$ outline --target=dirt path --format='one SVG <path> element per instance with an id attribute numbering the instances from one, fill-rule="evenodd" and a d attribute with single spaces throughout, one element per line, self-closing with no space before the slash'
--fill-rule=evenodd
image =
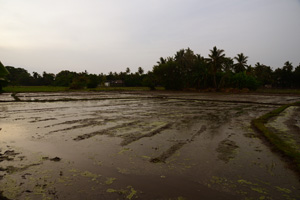
<path id="1" fill-rule="evenodd" d="M 281 104 L 299 101 L 299 97 L 279 96 L 237 95 L 178 93 L 115 93 L 61 93 L 18 94 L 18 98 L 27 102 L 8 102 L 8 95 L 0 104 L 0 189 L 2 196 L 11 199 L 207 199 L 300 199 L 300 179 L 287 166 L 278 155 L 271 152 L 251 127 L 251 120 L 276 108 Z M 28 102 L 37 100 L 50 100 L 54 102 Z"/>

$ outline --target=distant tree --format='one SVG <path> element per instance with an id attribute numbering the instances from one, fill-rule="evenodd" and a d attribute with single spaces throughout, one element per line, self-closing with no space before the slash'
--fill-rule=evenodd
<path id="1" fill-rule="evenodd" d="M 232 87 L 240 89 L 247 88 L 251 90 L 255 90 L 259 87 L 259 83 L 253 76 L 249 75 L 244 71 L 244 72 L 237 73 L 232 76 L 230 82 Z"/>
<path id="2" fill-rule="evenodd" d="M 165 87 L 168 90 L 179 90 L 183 89 L 184 84 L 183 82 L 183 78 L 182 78 L 180 69 L 177 64 L 175 60 L 171 57 L 168 57 L 165 63 L 163 64 L 161 64 L 161 63 L 153 67 L 153 71 L 154 75 L 158 81 L 158 84 Z"/>
<path id="3" fill-rule="evenodd" d="M 151 90 L 155 90 L 156 82 L 155 77 L 153 73 L 154 72 L 151 72 L 149 71 L 146 76 L 143 77 L 142 84 L 143 86 L 151 88 L 149 89 Z"/>
<path id="4" fill-rule="evenodd" d="M 138 72 L 134 73 L 133 75 L 133 73 L 126 75 L 125 80 L 124 78 L 125 86 L 132 87 L 139 87 L 143 85 L 142 81 L 144 76 L 139 74 Z"/>
<path id="5" fill-rule="evenodd" d="M 285 62 L 283 67 L 281 68 L 276 69 L 274 73 L 275 85 L 277 87 L 287 88 L 291 88 L 294 84 L 293 81 L 294 83 L 293 64 L 288 61 L 286 62 Z"/>
<path id="6" fill-rule="evenodd" d="M 300 88 L 300 62 L 299 65 L 295 68 L 294 73 L 294 83 L 295 87 Z"/>
<path id="7" fill-rule="evenodd" d="M 192 71 L 195 64 L 197 58 L 193 51 L 189 48 L 185 49 L 182 49 L 177 52 L 174 57 L 177 65 L 178 70 L 182 80 L 183 88 L 190 88 L 194 84 L 192 80 L 193 74 L 192 76 Z"/>
<path id="8" fill-rule="evenodd" d="M 194 63 L 191 75 L 192 75 L 193 86 L 198 89 L 202 88 L 206 88 L 208 84 L 208 65 L 206 61 L 205 62 L 205 58 L 198 54 L 196 56 L 195 63 Z"/>
<path id="9" fill-rule="evenodd" d="M 253 67 L 250 65 L 248 65 L 246 70 L 247 74 L 252 75 L 254 76 L 255 72 L 254 71 L 254 67 Z"/>
<path id="10" fill-rule="evenodd" d="M 49 73 L 43 72 L 42 79 L 43 86 L 44 85 L 46 86 L 53 85 L 55 80 L 55 75 L 51 73 Z"/>
<path id="11" fill-rule="evenodd" d="M 70 85 L 70 89 L 76 90 L 85 88 L 86 87 L 88 82 L 88 78 L 85 75 L 81 74 L 77 74 L 73 79 L 71 84 Z"/>
<path id="12" fill-rule="evenodd" d="M 105 75 L 102 73 L 98 75 L 99 80 L 98 78 L 99 81 L 99 84 L 102 85 L 106 82 L 106 75 Z"/>
<path id="13" fill-rule="evenodd" d="M 273 83 L 273 72 L 270 66 L 268 66 L 261 64 L 258 61 L 255 65 L 254 70 L 254 74 L 255 78 L 259 81 L 260 85 L 264 85 L 262 86 L 268 85 Z"/>
<path id="14" fill-rule="evenodd" d="M 291 72 L 293 71 L 293 66 L 291 62 L 287 61 L 284 63 L 283 69 L 284 71 Z"/>
<path id="15" fill-rule="evenodd" d="M 67 70 L 62 70 L 64 71 L 59 72 L 56 76 L 54 84 L 57 86 L 60 86 L 69 87 L 73 81 L 73 80 L 76 76 L 77 74 L 76 72 L 72 72 Z"/>
<path id="16" fill-rule="evenodd" d="M 88 76 L 87 87 L 88 88 L 96 88 L 100 82 L 99 79 L 100 78 L 96 75 L 94 74 L 92 74 Z"/>
<path id="17" fill-rule="evenodd" d="M 247 61 L 248 57 L 246 55 L 245 57 L 243 53 L 239 53 L 241 54 L 237 54 L 237 56 L 233 58 L 238 62 L 234 64 L 234 69 L 236 74 L 237 73 L 244 72 L 247 68 Z"/>
<path id="18" fill-rule="evenodd" d="M 9 72 L 8 78 L 10 82 L 8 83 L 11 85 L 22 85 L 27 86 L 32 85 L 32 77 L 28 71 L 22 68 L 16 68 L 11 66 L 7 66 L 6 68 Z"/>
<path id="19" fill-rule="evenodd" d="M 7 77 L 9 74 L 8 70 L 7 70 L 1 62 L 0 60 L 0 92 L 2 91 L 2 87 L 6 85 L 7 83 Z"/>
<path id="20" fill-rule="evenodd" d="M 125 79 L 128 78 L 126 77 L 130 75 L 125 72 L 120 72 L 118 75 L 119 80 L 125 81 Z"/>
<path id="21" fill-rule="evenodd" d="M 138 70 L 139 75 L 143 75 L 144 73 L 144 71 L 142 67 L 139 67 Z"/>
<path id="22" fill-rule="evenodd" d="M 113 73 L 114 79 L 114 80 L 118 80 L 119 78 L 119 74 L 116 72 Z"/>
<path id="23" fill-rule="evenodd" d="M 157 60 L 157 64 L 160 65 L 161 64 L 165 64 L 166 62 L 166 60 L 162 57 L 161 56 L 158 62 Z"/>
<path id="24" fill-rule="evenodd" d="M 222 70 L 222 64 L 224 63 L 225 53 L 224 55 L 224 50 L 220 49 L 217 49 L 216 45 L 210 52 L 208 61 L 210 66 L 210 70 L 213 77 L 214 88 L 219 89 L 218 86 L 219 88 L 217 81 L 217 72 L 223 71 Z"/>
<path id="25" fill-rule="evenodd" d="M 106 80 L 109 81 L 115 80 L 115 78 L 113 72 L 109 72 L 108 76 L 107 74 L 106 76 Z M 128 67 L 128 69 L 129 69 L 129 68 Z"/>
<path id="26" fill-rule="evenodd" d="M 224 87 L 232 87 L 230 82 L 230 78 L 233 74 L 234 62 L 232 58 L 228 57 L 224 57 L 223 63 L 222 66 L 223 72 L 219 72 L 220 75 L 221 73 L 221 80 L 220 78 L 219 88 Z"/>
<path id="27" fill-rule="evenodd" d="M 43 81 L 42 83 L 43 79 L 42 81 L 42 76 L 38 73 L 37 72 L 33 72 L 32 80 L 31 84 L 35 86 L 38 86 L 43 85 Z"/>
<path id="28" fill-rule="evenodd" d="M 126 74 L 130 74 L 131 70 L 130 72 L 130 68 L 127 67 L 126 70 Z"/>

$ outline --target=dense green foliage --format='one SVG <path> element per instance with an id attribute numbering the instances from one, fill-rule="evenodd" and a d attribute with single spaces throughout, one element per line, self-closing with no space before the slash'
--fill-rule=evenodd
<path id="1" fill-rule="evenodd" d="M 191 49 L 181 50 L 176 53 L 174 57 L 168 57 L 167 59 L 161 58 L 155 67 L 154 65 L 153 71 L 158 80 L 159 83 L 167 89 L 178 90 L 186 88 L 198 88 L 196 89 L 214 88 L 218 90 L 222 88 L 228 88 L 232 87 L 241 89 L 244 88 L 248 88 L 254 90 L 260 85 L 252 73 L 246 73 L 246 58 L 240 53 L 237 58 L 238 63 L 234 65 L 233 59 L 225 56 L 224 50 L 220 50 L 215 47 L 210 52 L 209 58 L 205 58 L 200 55 L 194 53 Z"/>
<path id="2" fill-rule="evenodd" d="M 67 87 L 71 89 L 95 88 L 106 85 L 117 87 L 147 87 L 154 89 L 158 86 L 162 86 L 169 90 L 198 89 L 202 89 L 213 88 L 213 90 L 220 90 L 224 88 L 236 88 L 240 89 L 247 88 L 251 90 L 255 90 L 260 86 L 280 88 L 300 88 L 300 65 L 294 69 L 291 62 L 287 61 L 284 66 L 273 71 L 271 67 L 258 63 L 253 67 L 247 64 L 248 57 L 241 53 L 232 59 L 226 56 L 224 50 L 213 47 L 210 52 L 207 58 L 195 53 L 190 49 L 182 49 L 175 53 L 173 57 L 161 58 L 153 68 L 153 70 L 146 73 L 140 66 L 135 74 L 127 67 L 124 73 L 111 72 L 107 75 L 101 74 L 89 74 L 85 71 L 80 73 L 64 70 L 55 75 L 50 73 L 45 72 L 41 75 L 35 72 L 32 75 L 22 68 L 17 68 L 10 66 L 6 67 L 10 74 L 3 75 L 4 67 L 0 68 L 0 87 L 3 83 L 4 77 L 7 77 L 10 86 L 54 86 Z"/>

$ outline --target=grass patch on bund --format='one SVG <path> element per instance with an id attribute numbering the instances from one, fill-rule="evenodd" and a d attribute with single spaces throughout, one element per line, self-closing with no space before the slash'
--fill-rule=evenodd
<path id="1" fill-rule="evenodd" d="M 266 88 L 262 88 L 257 90 L 256 89 L 255 93 L 270 94 L 296 94 L 300 95 L 300 89 L 285 89 L 269 88 L 271 89 Z"/>
<path id="2" fill-rule="evenodd" d="M 299 107 L 300 102 L 296 102 L 298 103 L 284 105 L 256 119 L 252 120 L 252 125 L 267 138 L 268 141 L 274 146 L 276 150 L 278 150 L 283 153 L 283 155 L 287 156 L 295 165 L 296 172 L 297 171 L 300 175 L 300 152 L 296 149 L 292 147 L 289 143 L 281 138 L 275 133 L 268 129 L 265 125 L 270 119 L 277 116 L 286 109 L 291 106 L 298 105 Z"/>

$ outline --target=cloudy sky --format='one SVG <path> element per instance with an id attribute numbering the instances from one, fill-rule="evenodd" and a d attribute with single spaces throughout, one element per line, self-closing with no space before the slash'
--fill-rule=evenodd
<path id="1" fill-rule="evenodd" d="M 90 73 L 103 73 L 124 71 L 128 67 L 135 72 L 140 65 L 146 71 L 151 70 L 160 57 L 172 56 L 180 49 L 190 47 L 194 52 L 206 57 L 214 46 L 225 50 L 226 55 L 232 57 L 241 52 L 249 57 L 248 64 L 254 65 L 257 61 L 270 66 L 274 69 L 283 65 L 288 60 L 296 66 L 300 64 L 300 0 L 181 0 L 25 0 L 0 0 L 0 60 L 4 65 L 24 68 L 31 72 L 35 71 L 39 73 L 45 71 L 49 73 L 57 73 L 62 70 L 67 70 L 80 72 L 86 70 Z"/>

